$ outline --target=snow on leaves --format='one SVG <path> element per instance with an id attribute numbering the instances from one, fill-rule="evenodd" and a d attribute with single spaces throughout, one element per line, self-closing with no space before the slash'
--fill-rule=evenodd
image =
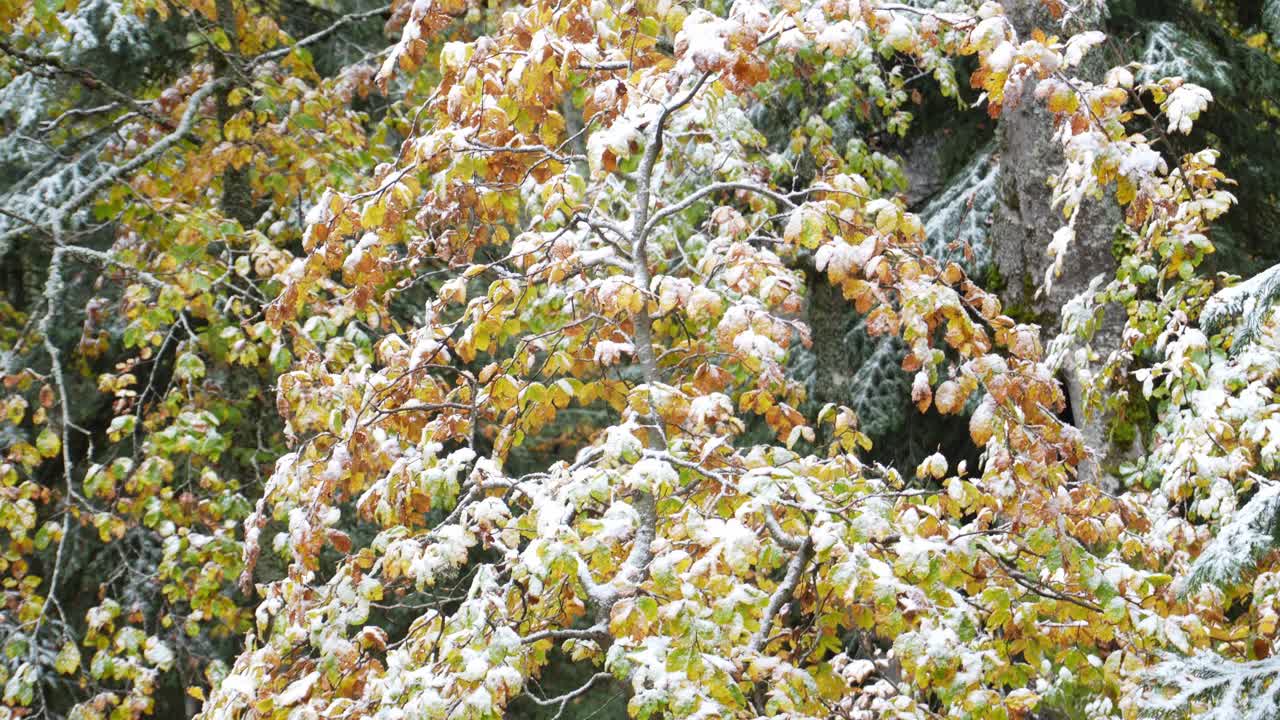
<path id="1" fill-rule="evenodd" d="M 1207 295 L 1195 276 L 1213 219 L 1231 205 L 1210 151 L 1169 159 L 1136 127 L 1143 99 L 1162 108 L 1161 131 L 1187 133 L 1212 96 L 1178 77 L 1139 81 L 1128 66 L 1093 84 L 1072 74 L 1103 34 L 1018 36 L 998 2 L 954 3 L 941 10 L 889 2 L 733 3 L 727 15 L 663 3 L 540 2 L 495 9 L 456 0 L 415 0 L 390 7 L 398 37 L 376 73 L 364 64 L 326 84 L 285 76 L 314 74 L 294 52 L 250 68 L 261 75 L 224 98 L 232 117 L 180 161 L 154 157 L 129 190 L 183 206 L 182 216 L 134 210 L 118 252 L 150 273 L 125 293 L 128 346 L 175 353 L 174 391 L 153 415 L 142 410 L 136 362 L 99 379 L 116 403 L 113 443 L 141 436 L 142 452 L 88 470 L 83 508 L 105 543 L 143 526 L 161 535 L 165 594 L 190 606 L 186 635 L 249 635 L 232 668 L 214 668 L 204 717 L 500 717 L 561 655 L 627 687 L 634 717 L 801 717 L 1022 717 L 1067 695 L 1090 694 L 1096 716 L 1132 715 L 1147 671 L 1165 651 L 1196 655 L 1220 636 L 1245 637 L 1215 600 L 1252 591 L 1259 616 L 1274 626 L 1279 585 L 1263 549 L 1273 494 L 1259 476 L 1272 449 L 1270 335 L 1229 362 L 1186 311 L 1153 313 L 1151 304 Z M 1115 190 L 1132 244 L 1105 299 L 1129 303 L 1128 343 L 1116 366 L 1150 350 L 1145 392 L 1169 403 L 1150 470 L 1160 480 L 1117 496 L 1076 479 L 1086 449 L 1080 431 L 1063 421 L 1066 401 L 1036 327 L 1017 322 L 960 264 L 930 254 L 924 222 L 890 194 L 876 162 L 854 162 L 818 119 L 795 124 L 786 151 L 807 160 L 803 174 L 772 147 L 747 110 L 776 87 L 771 69 L 849 61 L 868 107 L 894 133 L 906 129 L 901 70 L 914 65 L 955 95 L 955 57 L 977 56 L 971 80 L 992 118 L 1021 101 L 1028 82 L 1051 112 L 1066 160 L 1053 189 L 1066 221 L 1047 251 L 1065 268 L 1081 201 Z M 837 288 L 873 335 L 900 338 L 917 410 L 968 417 L 976 464 L 937 453 L 908 470 L 871 464 L 856 412 L 834 404 L 807 415 L 805 388 L 785 371 L 795 347 L 816 343 L 804 320 L 811 274 Z M 270 378 L 285 443 L 254 507 L 219 463 L 245 428 L 211 383 L 239 370 Z M 121 604 L 107 598 L 89 612 L 90 677 L 132 683 L 131 708 L 146 704 L 155 675 L 182 663 L 182 646 L 140 630 Z M 200 207 L 204 185 L 248 166 L 281 212 L 249 228 Z M 1 477 L 20 505 L 51 500 L 19 476 L 67 449 L 53 432 L 15 450 Z M 351 99 L 378 87 L 397 103 L 375 137 L 402 141 L 374 159 Z M 28 707 L 41 669 L 26 661 L 5 680 L 5 702 Z M 64 533 L 24 512 L 0 515 L 11 538 Z M 157 226 L 193 268 L 135 245 Z M 171 118 L 207 83 L 203 67 L 166 101 Z M 242 24 L 246 49 L 273 45 L 274 25 Z M 234 501 L 174 497 L 175 476 Z M 298 160 L 282 172 L 258 164 L 251 144 Z M 84 663 L 75 650 L 50 652 L 49 667 L 71 674 Z M 252 614 L 225 598 L 233 584 L 259 601 Z M 1219 589 L 1213 582 L 1256 571 L 1253 588 Z M 20 603 L 29 616 L 48 604 L 32 589 Z M 21 421 L 35 404 L 24 398 L 4 407 Z M 1230 568 L 1221 559 L 1245 546 L 1249 562 Z M 214 329 L 185 329 L 186 313 Z"/>
<path id="2" fill-rule="evenodd" d="M 265 591 L 276 613 L 344 619 L 300 635 L 281 622 L 237 662 L 237 674 L 261 673 L 292 702 L 306 686 L 311 706 L 375 715 L 380 708 L 496 714 L 543 666 L 552 643 L 630 685 L 635 715 L 831 714 L 885 662 L 905 671 L 909 687 L 880 684 L 848 711 L 922 712 L 930 697 L 970 712 L 1026 713 L 1063 681 L 1029 687 L 1036 674 L 1071 663 L 1065 647 L 1082 643 L 1101 655 L 1121 633 L 1155 647 L 1204 642 L 1203 628 L 1179 622 L 1142 630 L 1160 617 L 1143 602 L 1176 602 L 1154 574 L 1093 553 L 1147 527 L 1142 508 L 1072 482 L 1071 469 L 1085 453 L 1079 432 L 1057 419 L 1064 402 L 1033 328 L 1017 324 L 956 264 L 928 257 L 923 223 L 857 173 L 832 166 L 806 188 L 781 188 L 737 158 L 759 141 L 728 126 L 749 93 L 767 80 L 770 57 L 814 51 L 848 56 L 866 45 L 936 65 L 955 53 L 981 56 L 974 83 L 985 90 L 993 115 L 1035 81 L 1059 121 L 1070 164 L 1058 187 L 1069 219 L 1079 201 L 1117 173 L 1135 188 L 1129 204 L 1155 201 L 1170 167 L 1121 125 L 1129 87 L 1091 85 L 1065 75 L 1102 36 L 1016 38 L 994 2 L 969 15 L 862 4 L 778 11 L 738 2 L 727 17 L 703 10 L 666 16 L 675 57 L 667 59 L 624 11 L 537 3 L 508 12 L 496 33 L 440 51 L 441 83 L 397 166 L 382 169 L 370 194 L 331 197 L 310 221 L 311 256 L 339 259 L 353 289 L 382 282 L 366 255 L 392 255 L 411 204 L 419 236 L 406 244 L 410 266 L 436 259 L 456 268 L 409 337 L 386 336 L 376 358 L 294 371 L 281 388 L 293 426 L 328 429 L 273 479 L 266 503 L 289 516 L 296 570 Z M 792 345 L 812 342 L 800 321 L 805 287 L 791 260 L 803 251 L 866 319 L 870 332 L 903 337 L 918 407 L 958 414 L 976 392 L 982 397 L 970 428 L 986 459 L 976 475 L 938 455 L 925 462 L 914 482 L 943 484 L 945 493 L 917 490 L 893 469 L 864 466 L 855 415 L 837 407 L 813 420 L 798 412 L 804 393 L 781 369 Z M 429 610 L 383 656 L 345 679 L 331 674 L 332 659 L 358 655 L 368 586 L 385 596 L 449 583 L 472 564 L 461 606 Z M 312 574 L 330 519 L 347 497 L 383 530 L 323 582 Z M 415 71 L 449 9 L 420 1 L 380 77 Z M 839 674 L 820 658 L 841 656 L 840 627 L 893 639 L 894 659 Z M 533 473 L 509 470 L 513 452 L 551 431 L 577 453 Z M 603 402 L 616 420 L 600 433 L 562 428 L 560 412 Z M 326 265 L 310 260 L 305 274 L 288 276 L 285 297 L 314 297 Z M 333 294 L 332 312 L 384 315 L 375 295 Z M 761 417 L 782 445 L 742 446 L 737 439 L 749 417 Z M 1118 695 L 1133 675 L 1080 670 L 1096 688 Z M 1171 100 L 1178 128 L 1203 109 L 1189 88 Z M 577 86 L 584 126 L 575 136 L 560 97 Z M 208 705 L 211 718 L 237 707 L 225 689 Z M 273 321 L 287 321 L 301 306 L 293 301 Z M 810 453 L 822 431 L 828 453 Z"/>

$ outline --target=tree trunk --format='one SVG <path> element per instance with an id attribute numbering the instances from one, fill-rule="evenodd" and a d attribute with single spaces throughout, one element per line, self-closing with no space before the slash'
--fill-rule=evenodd
<path id="1" fill-rule="evenodd" d="M 1075 226 L 1076 238 L 1070 247 L 1066 271 L 1053 282 L 1051 292 L 1040 292 L 1050 259 L 1046 252 L 1054 232 L 1065 223 L 1062 213 L 1052 205 L 1049 178 L 1062 169 L 1064 161 L 1051 114 L 1034 95 L 1035 82 L 1025 84 L 1020 102 L 1002 113 L 997 134 L 1000 162 L 998 200 L 990 238 L 995 266 L 1006 283 L 1002 297 L 1011 314 L 1038 319 L 1046 335 L 1053 335 L 1059 324 L 1063 305 L 1086 289 L 1094 276 L 1114 273 L 1116 266 L 1111 247 L 1122 218 L 1118 204 L 1110 197 L 1084 201 Z M 1090 374 L 1120 342 L 1124 319 L 1123 308 L 1108 307 L 1102 324 L 1092 343 L 1095 358 L 1081 364 L 1070 353 L 1061 371 L 1074 423 L 1082 432 L 1092 455 L 1079 466 L 1081 480 L 1094 481 L 1100 477 L 1100 468 L 1114 455 L 1108 437 L 1109 417 L 1086 407 L 1083 394 Z M 1043 29 L 1047 35 L 1065 34 L 1039 0 L 1016 0 L 1006 6 L 1020 38 L 1028 37 L 1035 28 Z M 1106 67 L 1098 53 L 1087 57 L 1083 71 L 1084 76 L 1101 76 Z M 1070 32 L 1101 26 L 1103 18 L 1097 15 L 1079 19 Z"/>

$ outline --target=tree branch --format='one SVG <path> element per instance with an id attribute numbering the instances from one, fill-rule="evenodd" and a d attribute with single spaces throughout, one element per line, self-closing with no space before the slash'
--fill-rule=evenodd
<path id="1" fill-rule="evenodd" d="M 651 230 L 662 220 L 686 209 L 708 195 L 725 190 L 737 190 L 756 193 L 770 198 L 790 208 L 795 208 L 797 204 L 785 195 L 772 190 L 766 187 L 750 183 L 738 182 L 718 182 L 703 187 L 678 202 L 655 213 L 648 222 L 646 232 Z"/>
<path id="2" fill-rule="evenodd" d="M 133 158 L 98 177 L 79 193 L 57 209 L 56 213 L 57 217 L 51 219 L 50 224 L 60 223 L 62 219 L 88 202 L 102 189 L 149 162 L 181 141 L 190 131 L 200 113 L 200 107 L 205 99 L 217 89 L 226 83 L 225 78 L 208 82 L 190 96 L 187 107 L 179 124 L 173 131 Z"/>
<path id="3" fill-rule="evenodd" d="M 135 276 L 145 284 L 154 289 L 165 289 L 168 285 L 147 271 L 126 264 L 114 257 L 109 253 L 85 247 L 73 245 L 64 245 L 63 250 L 67 255 L 102 266 L 113 265 Z"/>
<path id="4" fill-rule="evenodd" d="M 806 537 L 788 564 L 786 575 L 771 597 L 761 621 L 760 627 L 749 642 L 749 651 L 758 652 L 763 650 L 771 631 L 772 626 L 783 605 L 791 599 L 811 555 L 811 541 Z"/>
<path id="5" fill-rule="evenodd" d="M 388 4 L 372 10 L 348 14 L 339 18 L 329 26 L 303 38 L 290 45 L 255 56 L 252 60 L 252 64 L 273 60 L 286 56 L 296 48 L 309 46 L 324 39 L 346 25 L 373 17 L 390 13 L 392 6 Z"/>
<path id="6" fill-rule="evenodd" d="M 595 684 L 599 681 L 612 678 L 611 674 L 607 672 L 600 672 L 595 674 L 584 684 L 578 688 L 553 698 L 541 698 L 531 692 L 526 692 L 527 696 L 536 704 L 544 707 L 558 705 L 558 711 L 552 720 L 558 720 L 563 714 L 566 707 L 569 702 L 583 695 Z"/>
<path id="7" fill-rule="evenodd" d="M 75 496 L 73 462 L 71 458 L 69 428 L 73 426 L 69 416 L 70 408 L 60 350 L 52 340 L 52 320 L 59 308 L 66 287 L 62 274 L 64 258 L 72 256 L 121 265 L 104 252 L 66 245 L 64 238 L 64 225 L 69 215 L 90 201 L 98 191 L 151 160 L 182 140 L 194 124 L 203 100 L 217 88 L 221 81 L 213 81 L 203 86 L 192 95 L 178 128 L 129 161 L 103 174 L 80 192 L 54 210 L 47 225 L 55 246 L 48 266 L 48 275 L 43 292 L 46 307 L 37 327 L 51 364 L 51 374 L 61 408 L 61 447 L 67 508 L 45 599 L 35 620 L 30 652 L 34 655 L 38 647 L 38 635 L 50 605 L 54 599 L 62 567 L 66 542 L 71 530 L 70 504 Z M 146 273 L 142 273 L 145 278 L 160 282 Z"/>
<path id="8" fill-rule="evenodd" d="M 599 624 L 583 629 L 556 629 L 540 631 L 521 638 L 524 644 L 530 644 L 545 640 L 559 641 L 573 639 L 596 640 L 594 641 L 606 640 L 610 637 L 606 625 Z"/>

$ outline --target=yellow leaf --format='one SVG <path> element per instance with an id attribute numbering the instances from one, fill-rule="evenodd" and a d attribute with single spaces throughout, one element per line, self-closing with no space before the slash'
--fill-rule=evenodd
<path id="1" fill-rule="evenodd" d="M 883 208 L 877 213 L 875 220 L 876 228 L 882 233 L 887 234 L 892 232 L 897 228 L 899 221 L 899 211 L 897 207 L 891 205 Z"/>
<path id="2" fill-rule="evenodd" d="M 1125 177 L 1122 176 L 1117 178 L 1117 188 L 1116 192 L 1117 202 L 1121 205 L 1127 205 L 1135 199 L 1136 195 L 1136 189 L 1133 183 Z"/>
<path id="3" fill-rule="evenodd" d="M 67 640 L 57 654 L 54 661 L 54 666 L 57 672 L 64 675 L 70 675 L 76 672 L 79 667 L 81 660 L 81 655 L 79 650 L 74 641 Z"/>
<path id="4" fill-rule="evenodd" d="M 40 454 L 46 458 L 51 458 L 58 454 L 61 448 L 61 440 L 59 436 L 50 430 L 46 428 L 37 438 L 36 446 Z"/>
<path id="5" fill-rule="evenodd" d="M 381 226 L 382 221 L 385 216 L 386 207 L 380 202 L 375 200 L 369 202 L 363 210 L 361 217 L 361 224 L 366 229 L 373 229 Z"/>
<path id="6" fill-rule="evenodd" d="M 1038 703 L 1040 699 L 1036 693 L 1026 688 L 1020 688 L 1008 694 L 1005 701 L 1006 705 L 1011 709 L 1017 711 L 1028 711 L 1034 708 Z"/>

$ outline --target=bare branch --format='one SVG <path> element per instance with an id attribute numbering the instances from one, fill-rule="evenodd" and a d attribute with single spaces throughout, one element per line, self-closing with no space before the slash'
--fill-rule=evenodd
<path id="1" fill-rule="evenodd" d="M 309 46 L 324 39 L 346 25 L 380 15 L 385 15 L 391 12 L 391 5 L 385 5 L 376 9 L 344 15 L 325 28 L 303 38 L 290 45 L 261 54 L 253 58 L 252 63 L 256 64 L 277 59 L 286 56 L 296 48 Z"/>
<path id="2" fill-rule="evenodd" d="M 599 681 L 612 678 L 612 674 L 605 672 L 599 672 L 592 676 L 582 686 L 554 698 L 541 698 L 531 692 L 526 692 L 527 696 L 536 704 L 544 707 L 558 705 L 557 715 L 552 720 L 556 720 L 562 716 L 567 705 L 571 701 L 585 694 Z"/>
<path id="3" fill-rule="evenodd" d="M 783 529 L 774 516 L 771 508 L 766 507 L 762 511 L 765 525 L 773 538 L 783 547 L 789 550 L 801 550 L 806 542 L 808 542 L 808 538 L 802 538 L 789 534 Z"/>
<path id="4" fill-rule="evenodd" d="M 783 605 L 790 600 L 799 582 L 811 555 L 811 541 L 806 537 L 788 565 L 786 575 L 771 597 L 760 624 L 759 628 L 750 640 L 749 648 L 753 653 L 763 650 L 771 631 L 772 626 Z"/>
<path id="5" fill-rule="evenodd" d="M 227 82 L 224 78 L 207 83 L 190 96 L 187 107 L 177 128 L 136 156 L 100 176 L 56 210 L 49 224 L 60 224 L 66 216 L 78 209 L 88 202 L 102 189 L 149 162 L 181 141 L 190 131 L 200 113 L 200 107 L 205 99 Z"/>
<path id="6" fill-rule="evenodd" d="M 703 187 L 676 203 L 665 208 L 653 214 L 646 227 L 646 232 L 650 231 L 661 221 L 688 208 L 706 196 L 722 191 L 735 190 L 755 193 L 769 198 L 789 208 L 795 208 L 796 204 L 787 196 L 760 185 L 749 183 L 731 181 L 714 183 Z"/>
<path id="7" fill-rule="evenodd" d="M 540 631 L 521 638 L 524 644 L 530 644 L 545 640 L 559 641 L 573 639 L 579 639 L 600 641 L 609 639 L 609 634 L 606 627 L 601 623 L 585 629 L 560 629 Z"/>
<path id="8" fill-rule="evenodd" d="M 163 281 L 146 271 L 127 264 L 114 257 L 109 253 L 76 245 L 63 245 L 63 251 L 69 256 L 103 266 L 113 265 L 136 277 L 145 284 L 154 289 L 162 289 L 168 286 Z"/>
<path id="9" fill-rule="evenodd" d="M 577 154 L 563 155 L 544 145 L 500 146 L 494 146 L 468 139 L 466 143 L 468 148 L 481 152 L 496 153 L 527 154 L 542 154 L 564 165 L 576 160 L 587 160 L 586 156 Z"/>

